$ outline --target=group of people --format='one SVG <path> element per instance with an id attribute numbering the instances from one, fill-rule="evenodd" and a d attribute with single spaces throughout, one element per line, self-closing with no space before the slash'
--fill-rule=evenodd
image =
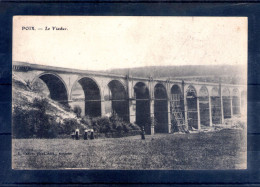
<path id="1" fill-rule="evenodd" d="M 90 140 L 94 139 L 94 130 L 92 129 L 88 130 L 86 130 L 85 129 L 84 134 L 83 136 L 84 140 L 92 139 Z M 72 136 L 72 140 L 73 139 L 79 140 L 80 138 L 80 133 L 79 129 L 76 129 L 74 133 L 73 131 L 71 135 Z"/>

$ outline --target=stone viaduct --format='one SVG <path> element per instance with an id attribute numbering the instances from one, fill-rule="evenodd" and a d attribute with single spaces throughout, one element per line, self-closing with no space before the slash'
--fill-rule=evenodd
<path id="1" fill-rule="evenodd" d="M 172 113 L 173 108 L 179 107 L 186 125 L 195 129 L 200 129 L 201 125 L 210 126 L 222 123 L 225 118 L 232 118 L 233 115 L 246 115 L 246 107 L 247 89 L 246 85 L 237 85 L 203 82 L 196 82 L 190 81 L 153 79 L 152 77 L 146 78 L 118 75 L 90 71 L 38 65 L 21 62 L 13 62 L 13 73 L 25 81 L 33 85 L 36 80 L 42 80 L 47 86 L 52 99 L 65 105 L 75 106 L 80 103 L 83 109 L 83 114 L 91 117 L 104 116 L 114 112 L 120 117 L 126 121 L 132 122 L 145 127 L 146 134 L 163 133 L 168 133 L 172 132 L 172 124 L 175 119 Z M 83 98 L 76 98 L 79 88 L 83 94 Z M 151 125 L 151 119 L 155 119 L 156 125 Z"/>

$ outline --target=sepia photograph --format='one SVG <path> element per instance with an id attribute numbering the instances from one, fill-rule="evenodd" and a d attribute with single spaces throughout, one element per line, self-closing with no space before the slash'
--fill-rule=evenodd
<path id="1" fill-rule="evenodd" d="M 21 170 L 54 170 L 74 169 L 97 170 L 238 170 L 247 169 L 247 103 L 248 17 L 188 17 L 166 16 L 13 16 L 12 71 L 12 169 Z"/>

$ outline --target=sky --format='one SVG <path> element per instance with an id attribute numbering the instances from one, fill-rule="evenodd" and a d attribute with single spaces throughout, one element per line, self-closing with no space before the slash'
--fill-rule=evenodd
<path id="1" fill-rule="evenodd" d="M 104 70 L 116 68 L 127 68 L 147 66 L 190 65 L 242 65 L 247 66 L 247 17 L 147 17 L 83 16 L 15 16 L 13 19 L 13 61 L 19 61 L 37 64 L 88 70 Z M 66 30 L 56 30 L 54 27 L 58 28 L 62 27 Z M 34 30 L 30 30 L 33 26 Z"/>

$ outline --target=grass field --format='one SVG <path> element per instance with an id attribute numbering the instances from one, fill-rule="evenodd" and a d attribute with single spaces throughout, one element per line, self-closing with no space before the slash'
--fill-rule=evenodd
<path id="1" fill-rule="evenodd" d="M 100 169 L 191 169 L 242 169 L 246 168 L 246 134 L 245 130 L 233 129 L 224 129 L 220 131 L 210 132 L 203 132 L 191 134 L 158 134 L 151 136 L 146 136 L 146 140 L 141 140 L 140 136 L 136 136 L 123 138 L 114 138 L 89 140 L 55 139 L 13 139 L 13 169 L 48 169 L 71 168 Z"/>

